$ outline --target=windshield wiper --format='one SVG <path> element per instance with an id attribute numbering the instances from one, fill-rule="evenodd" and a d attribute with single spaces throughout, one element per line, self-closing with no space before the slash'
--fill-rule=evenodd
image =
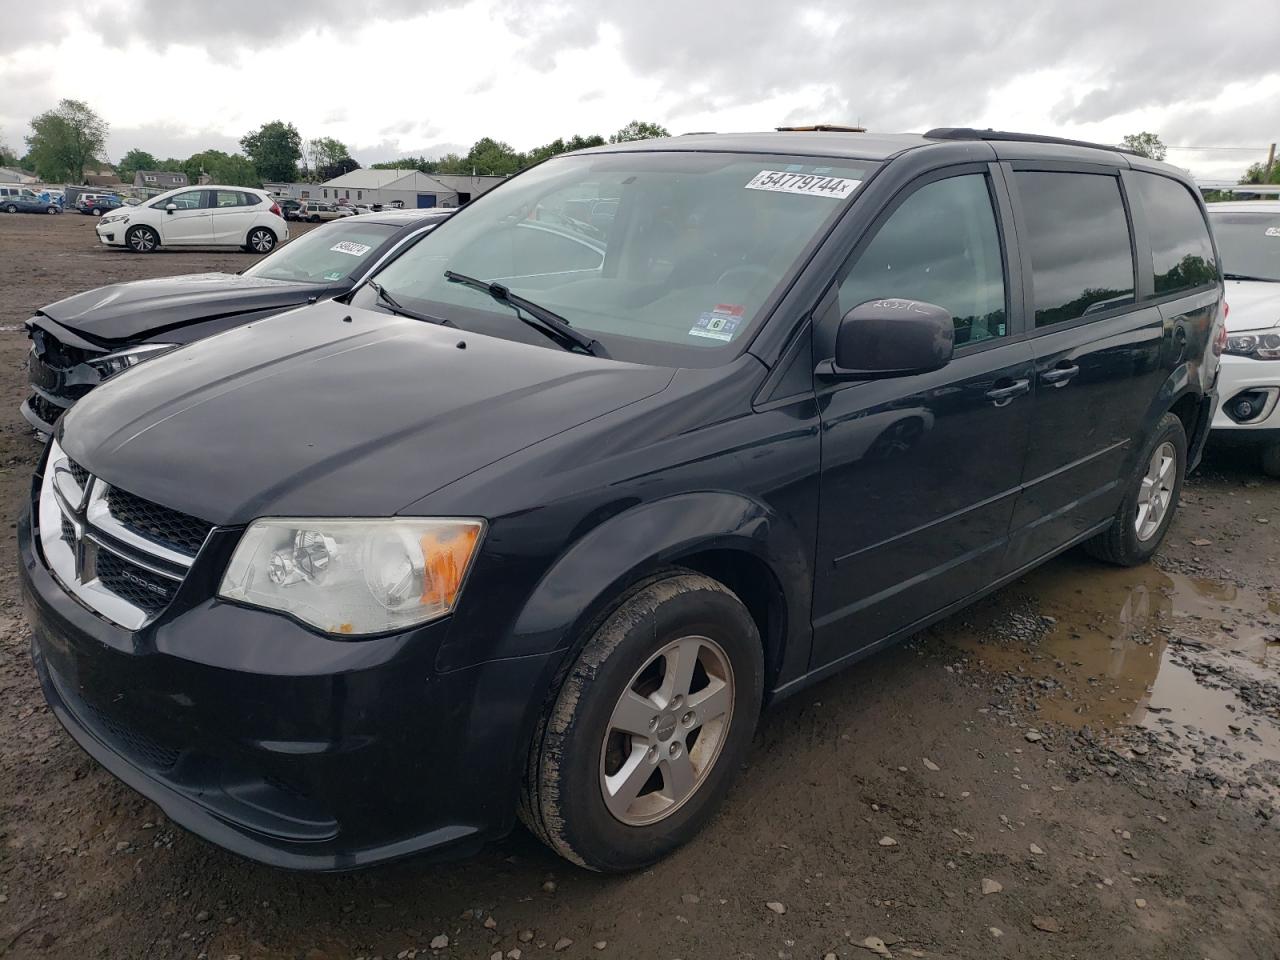
<path id="1" fill-rule="evenodd" d="M 404 306 L 396 299 L 380 284 L 371 279 L 366 281 L 369 286 L 375 290 L 378 299 L 382 302 L 393 312 L 411 319 L 442 325 L 452 325 L 447 319 L 432 316 L 418 312 Z"/>
<path id="2" fill-rule="evenodd" d="M 443 274 L 447 280 L 471 287 L 487 294 L 495 300 L 515 308 L 517 318 L 571 351 L 575 346 L 594 356 L 607 356 L 607 352 L 598 341 L 574 329 L 566 319 L 544 307 L 513 293 L 503 284 L 482 280 L 448 270 Z"/>
<path id="3" fill-rule="evenodd" d="M 1227 272 L 1223 274 L 1224 279 L 1246 281 L 1275 282 L 1280 282 L 1280 278 L 1261 277 Z"/>

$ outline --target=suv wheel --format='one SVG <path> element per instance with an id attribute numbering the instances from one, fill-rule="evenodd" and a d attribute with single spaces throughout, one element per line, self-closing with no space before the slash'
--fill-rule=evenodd
<path id="1" fill-rule="evenodd" d="M 262 226 L 251 230 L 248 235 L 245 249 L 250 252 L 261 254 L 269 253 L 276 246 L 276 237 L 272 231 Z"/>
<path id="2" fill-rule="evenodd" d="M 1165 413 L 1139 459 L 1136 475 L 1131 478 L 1128 489 L 1111 527 L 1085 544 L 1086 551 L 1096 558 L 1122 566 L 1134 566 L 1146 562 L 1160 546 L 1172 521 L 1179 499 L 1187 462 L 1187 440 L 1181 420 L 1173 413 Z"/>
<path id="3" fill-rule="evenodd" d="M 1273 443 L 1263 448 L 1261 456 L 1262 468 L 1264 472 L 1271 477 L 1280 478 L 1280 443 Z"/>
<path id="4" fill-rule="evenodd" d="M 152 228 L 145 226 L 138 226 L 131 229 L 125 236 L 127 246 L 136 253 L 149 253 L 154 251 L 159 244 L 159 237 Z"/>
<path id="5" fill-rule="evenodd" d="M 761 708 L 763 681 L 763 650 L 755 623 L 739 599 L 719 582 L 695 573 L 680 570 L 640 585 L 598 626 L 578 655 L 533 742 L 520 813 L 527 826 L 556 852 L 585 868 L 620 873 L 651 864 L 691 839 L 714 813 L 747 752 Z"/>

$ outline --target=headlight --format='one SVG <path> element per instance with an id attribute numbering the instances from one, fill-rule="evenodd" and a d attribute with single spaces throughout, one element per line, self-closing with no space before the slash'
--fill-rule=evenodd
<path id="1" fill-rule="evenodd" d="M 482 520 L 394 518 L 390 519 L 262 519 L 250 524 L 236 549 L 218 591 L 219 597 L 286 613 L 329 634 L 362 635 L 402 629 L 446 615 L 453 610 L 485 528 Z"/>
<path id="2" fill-rule="evenodd" d="M 1263 360 L 1280 360 L 1280 333 L 1272 333 L 1268 332 L 1229 335 L 1226 350 L 1227 354 L 1250 357 Z"/>
<path id="3" fill-rule="evenodd" d="M 103 380 L 115 375 L 143 361 L 178 347 L 178 344 L 147 344 L 123 350 L 100 357 L 91 359 L 87 362 L 97 370 Z"/>

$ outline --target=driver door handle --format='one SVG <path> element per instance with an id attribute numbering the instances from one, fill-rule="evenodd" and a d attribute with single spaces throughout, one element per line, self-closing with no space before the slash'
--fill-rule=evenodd
<path id="1" fill-rule="evenodd" d="M 986 391 L 985 396 L 992 401 L 993 405 L 999 407 L 1005 406 L 1015 398 L 1030 392 L 1030 379 L 1019 379 L 1010 382 L 1004 386 L 996 387 Z"/>
<path id="2" fill-rule="evenodd" d="M 1064 386 L 1080 372 L 1079 365 L 1055 366 L 1041 374 L 1041 380 L 1045 383 L 1060 387 Z"/>

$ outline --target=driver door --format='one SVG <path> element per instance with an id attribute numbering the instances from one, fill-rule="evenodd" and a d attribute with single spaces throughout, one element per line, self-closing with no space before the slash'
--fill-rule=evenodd
<path id="1" fill-rule="evenodd" d="M 162 242 L 167 245 L 185 245 L 208 244 L 213 241 L 212 219 L 208 201 L 210 191 L 197 189 L 183 192 L 167 199 L 164 205 L 164 215 L 161 221 Z M 166 209 L 169 204 L 176 205 L 175 211 Z"/>
<path id="2" fill-rule="evenodd" d="M 1021 337 L 1021 302 L 1016 251 L 1005 249 L 1009 210 L 994 171 L 981 163 L 930 174 L 897 196 L 856 249 L 818 315 L 815 362 L 830 358 L 840 318 L 855 306 L 873 299 L 900 297 L 936 304 L 951 312 L 955 325 L 955 352 L 950 364 L 930 373 L 850 381 L 815 381 L 822 427 L 822 464 L 814 602 L 813 669 L 839 660 L 888 637 L 988 585 L 1002 574 L 1011 518 L 1022 477 L 1031 417 L 1034 364 L 1031 348 Z"/>

